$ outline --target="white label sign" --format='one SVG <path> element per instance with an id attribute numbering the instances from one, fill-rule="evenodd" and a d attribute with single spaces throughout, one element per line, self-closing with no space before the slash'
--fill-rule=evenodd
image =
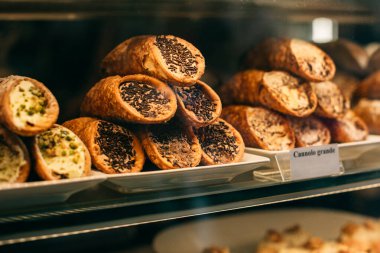
<path id="1" fill-rule="evenodd" d="M 301 148 L 297 148 L 290 151 L 290 159 L 291 179 L 294 180 L 319 177 L 337 174 L 340 172 L 339 154 L 338 144 L 332 144 L 330 145 L 326 145 L 314 147 Z"/>

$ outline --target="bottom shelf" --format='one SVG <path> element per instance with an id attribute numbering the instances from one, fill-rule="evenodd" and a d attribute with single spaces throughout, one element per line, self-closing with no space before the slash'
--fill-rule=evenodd
<path id="1" fill-rule="evenodd" d="M 283 202 L 346 192 L 371 188 L 380 187 L 380 170 L 373 170 L 365 172 L 356 172 L 339 176 L 294 182 L 275 183 L 271 182 L 236 182 L 226 185 L 219 185 L 204 187 L 129 195 L 118 194 L 106 189 L 95 189 L 77 194 L 65 204 L 50 206 L 43 206 L 35 209 L 1 212 L 0 226 L 8 228 L 0 230 L 0 245 L 12 244 L 52 238 L 104 231 L 148 223 L 206 214 Z"/>

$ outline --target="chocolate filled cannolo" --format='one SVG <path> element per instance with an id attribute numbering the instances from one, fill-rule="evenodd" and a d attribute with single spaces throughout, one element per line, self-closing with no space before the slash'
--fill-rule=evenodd
<path id="1" fill-rule="evenodd" d="M 174 116 L 177 108 L 177 103 L 175 95 L 169 86 L 155 78 L 143 75 L 131 75 L 122 77 L 118 76 L 113 76 L 102 79 L 86 94 L 81 106 L 81 111 L 83 116 L 91 116 L 105 119 L 123 121 L 145 124 L 154 124 L 166 122 Z"/>
<path id="2" fill-rule="evenodd" d="M 141 140 L 144 149 L 151 162 L 161 169 L 170 169 L 194 167 L 200 163 L 202 155 L 202 151 L 199 142 L 190 127 L 180 126 L 170 121 L 168 124 L 154 125 L 146 126 L 141 132 Z"/>
<path id="3" fill-rule="evenodd" d="M 0 123 L 1 123 L 10 130 L 21 136 L 32 136 L 42 132 L 48 129 L 56 122 L 59 112 L 59 107 L 56 99 L 53 95 L 41 82 L 27 77 L 17 76 L 8 76 L 8 77 L 0 79 Z"/>
<path id="4" fill-rule="evenodd" d="M 177 113 L 179 118 L 186 124 L 188 124 L 197 127 L 205 126 L 210 124 L 216 120 L 220 115 L 222 109 L 222 105 L 221 101 L 219 97 L 212 89 L 212 88 L 205 83 L 201 81 L 197 81 L 195 85 L 189 87 L 185 87 L 173 86 L 173 90 L 175 91 L 177 99 L 178 105 Z"/>
<path id="5" fill-rule="evenodd" d="M 99 170 L 105 173 L 110 174 L 123 173 L 138 172 L 142 170 L 145 160 L 145 156 L 140 142 L 133 132 L 121 126 L 105 121 L 87 117 L 83 117 L 64 122 L 63 125 L 71 130 L 78 135 L 87 147 L 91 157 L 93 165 Z"/>
<path id="6" fill-rule="evenodd" d="M 152 76 L 162 80 L 168 83 L 180 86 L 191 86 L 203 75 L 205 67 L 205 61 L 200 51 L 190 43 L 180 38 L 170 35 L 160 35 L 154 36 L 149 35 L 133 37 L 121 43 L 104 58 L 102 64 L 102 70 L 105 75 L 117 75 L 144 74 Z"/>
<path id="7" fill-rule="evenodd" d="M 211 165 L 231 163 L 240 161 L 243 157 L 244 153 L 244 142 L 239 132 L 231 125 L 222 119 L 218 119 L 210 125 L 198 128 L 193 128 L 196 137 L 197 137 L 202 148 L 202 158 L 201 163 L 205 165 Z"/>

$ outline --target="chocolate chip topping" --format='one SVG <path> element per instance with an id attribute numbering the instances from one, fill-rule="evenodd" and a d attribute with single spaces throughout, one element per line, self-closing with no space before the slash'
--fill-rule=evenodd
<path id="1" fill-rule="evenodd" d="M 203 150 L 208 156 L 212 158 L 215 163 L 225 163 L 234 160 L 235 156 L 237 155 L 239 146 L 238 147 L 236 138 L 231 131 L 227 125 L 221 121 L 217 121 L 219 122 L 193 130 L 200 142 L 201 146 Z"/>
<path id="2" fill-rule="evenodd" d="M 149 135 L 151 139 L 157 146 L 158 151 L 162 157 L 167 159 L 168 162 L 177 167 L 183 168 L 196 166 L 196 164 L 193 164 L 194 158 L 196 154 L 192 147 L 192 140 L 179 126 L 175 125 L 159 125 L 152 127 L 150 127 L 150 131 Z"/>
<path id="3" fill-rule="evenodd" d="M 213 113 L 215 112 L 216 104 L 206 95 L 204 91 L 200 85 L 197 84 L 190 87 L 175 87 L 174 89 L 183 102 L 186 109 L 193 112 L 196 116 L 198 120 L 203 121 L 211 121 L 214 117 Z"/>
<path id="4" fill-rule="evenodd" d="M 155 118 L 166 113 L 170 108 L 168 104 L 170 101 L 158 90 L 154 86 L 138 81 L 127 81 L 119 85 L 120 94 L 123 100 L 133 107 L 141 114 L 145 117 Z"/>
<path id="5" fill-rule="evenodd" d="M 178 73 L 179 72 L 186 76 L 190 76 L 191 77 L 197 74 L 198 69 L 197 62 L 195 57 L 187 47 L 179 42 L 176 38 L 169 38 L 163 35 L 159 35 L 161 36 L 156 36 L 156 42 L 153 44 L 156 45 L 160 51 L 162 56 L 164 59 L 167 66 L 170 71 Z"/>
<path id="6" fill-rule="evenodd" d="M 126 172 L 132 169 L 136 161 L 136 152 L 133 146 L 133 136 L 128 130 L 121 127 L 108 122 L 101 121 L 98 125 L 97 129 L 98 133 L 95 139 L 95 143 L 100 147 L 101 153 L 108 157 L 104 161 L 117 172 L 120 173 Z"/>

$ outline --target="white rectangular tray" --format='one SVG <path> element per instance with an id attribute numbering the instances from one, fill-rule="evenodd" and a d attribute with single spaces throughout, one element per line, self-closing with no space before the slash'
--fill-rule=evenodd
<path id="1" fill-rule="evenodd" d="M 66 201 L 71 195 L 78 192 L 96 185 L 102 181 L 107 180 L 105 176 L 98 172 L 94 172 L 91 176 L 73 179 L 65 179 L 54 181 L 43 181 L 8 184 L 0 184 L 0 210 L 8 210 L 8 209 L 41 205 L 46 204 L 57 203 Z"/>
<path id="2" fill-rule="evenodd" d="M 369 135 L 366 140 L 362 141 L 338 144 L 339 152 L 339 158 L 341 162 L 341 173 L 350 170 L 357 170 L 358 164 L 360 165 L 364 162 L 361 158 L 365 153 L 369 153 L 371 156 L 366 157 L 366 159 L 371 159 L 374 161 L 366 161 L 366 165 L 377 166 L 380 164 L 380 158 L 368 152 L 377 148 L 380 149 L 380 135 Z M 261 181 L 286 181 L 291 180 L 290 175 L 289 163 L 290 164 L 289 150 L 279 151 L 270 151 L 257 148 L 252 148 L 246 147 L 245 152 L 262 156 L 269 158 L 271 169 L 268 169 L 254 172 L 255 179 Z"/>
<path id="3" fill-rule="evenodd" d="M 107 175 L 107 180 L 101 184 L 122 193 L 131 193 L 153 191 L 166 190 L 170 189 L 209 185 L 228 182 L 232 180 L 235 177 L 245 172 L 252 171 L 256 168 L 269 164 L 269 160 L 268 158 L 251 154 L 245 153 L 243 160 L 240 162 L 229 164 L 206 166 L 202 166 L 191 168 L 153 171 L 134 173 L 111 175 Z"/>
<path id="4" fill-rule="evenodd" d="M 359 157 L 368 151 L 380 146 L 380 135 L 369 135 L 367 139 L 363 141 L 354 142 L 346 143 L 342 143 L 338 144 L 340 157 L 340 160 L 344 161 L 345 160 L 353 160 Z M 252 148 L 246 147 L 245 151 L 248 153 L 259 155 L 271 158 L 277 155 L 284 155 L 289 153 L 289 150 L 277 151 L 270 151 L 262 149 L 256 148 Z"/>

